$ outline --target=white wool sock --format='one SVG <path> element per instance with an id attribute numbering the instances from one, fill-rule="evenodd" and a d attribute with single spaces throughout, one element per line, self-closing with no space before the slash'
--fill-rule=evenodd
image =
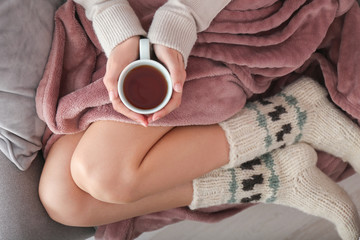
<path id="1" fill-rule="evenodd" d="M 333 104 L 327 98 L 327 91 L 315 81 L 307 77 L 303 77 L 285 88 L 282 92 L 272 97 L 254 102 L 250 102 L 237 114 L 231 118 L 219 124 L 224 130 L 230 146 L 229 163 L 224 168 L 239 166 L 242 162 L 247 161 L 272 150 L 299 142 L 305 142 L 311 145 L 316 149 L 326 152 L 341 158 L 345 161 L 350 163 L 355 170 L 360 173 L 360 128 L 353 122 Z"/>
<path id="2" fill-rule="evenodd" d="M 258 202 L 279 204 L 292 207 L 309 214 L 321 217 L 334 223 L 339 234 L 342 239 L 351 240 L 358 239 L 360 235 L 360 226 L 359 217 L 356 208 L 350 198 L 345 191 L 316 167 L 317 156 L 315 150 L 310 146 L 304 143 L 299 143 L 287 147 L 283 149 L 278 149 L 254 159 L 243 163 L 239 167 L 227 169 L 219 168 L 193 181 L 193 200 L 189 208 L 196 209 L 225 204 L 248 203 L 254 203 Z"/>

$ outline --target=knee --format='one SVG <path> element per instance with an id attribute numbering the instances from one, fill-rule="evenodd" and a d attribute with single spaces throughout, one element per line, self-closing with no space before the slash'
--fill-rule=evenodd
<path id="1" fill-rule="evenodd" d="M 82 156 L 78 154 L 73 156 L 71 163 L 71 174 L 74 181 L 82 190 L 88 193 L 93 197 L 101 201 L 110 203 L 123 204 L 134 202 L 139 199 L 136 189 L 137 189 L 138 183 L 136 175 L 136 169 L 132 168 L 129 166 L 124 166 L 120 169 L 114 169 L 111 165 L 104 163 L 99 159 L 92 159 L 88 156 Z"/>
<path id="2" fill-rule="evenodd" d="M 72 191 L 65 186 L 58 182 L 52 182 L 42 179 L 39 186 L 39 197 L 41 202 L 49 216 L 53 220 L 64 225 L 71 226 L 91 226 L 91 224 L 87 222 L 88 218 L 86 214 L 86 203 L 82 202 L 80 198 Z"/>

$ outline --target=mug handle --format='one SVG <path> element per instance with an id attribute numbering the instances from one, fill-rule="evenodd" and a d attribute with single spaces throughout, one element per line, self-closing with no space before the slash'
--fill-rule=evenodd
<path id="1" fill-rule="evenodd" d="M 143 60 L 150 59 L 150 43 L 149 39 L 145 38 L 141 39 L 140 38 L 139 45 L 139 51 L 140 59 Z"/>

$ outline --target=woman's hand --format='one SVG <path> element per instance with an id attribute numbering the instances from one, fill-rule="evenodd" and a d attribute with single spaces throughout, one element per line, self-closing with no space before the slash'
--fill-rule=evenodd
<path id="1" fill-rule="evenodd" d="M 107 62 L 105 75 L 103 80 L 106 88 L 109 94 L 109 97 L 114 109 L 120 113 L 144 126 L 147 126 L 149 122 L 155 121 L 163 117 L 181 105 L 182 90 L 186 75 L 183 58 L 181 54 L 178 51 L 158 44 L 154 45 L 154 50 L 157 57 L 167 68 L 169 70 L 172 80 L 174 90 L 171 98 L 168 104 L 161 110 L 149 116 L 145 116 L 134 112 L 130 110 L 124 105 L 119 97 L 117 85 L 118 79 L 123 69 L 129 64 L 138 58 L 139 48 L 139 36 L 135 36 L 126 40 L 114 48 L 110 54 Z"/>
<path id="2" fill-rule="evenodd" d="M 164 45 L 155 44 L 153 48 L 158 60 L 162 62 L 166 66 L 170 73 L 172 79 L 173 89 L 172 97 L 168 103 L 164 108 L 157 112 L 153 114 L 148 116 L 147 121 L 152 122 L 157 120 L 165 116 L 180 106 L 181 102 L 183 86 L 185 81 L 186 75 L 184 63 L 183 58 L 181 53 L 174 49 L 163 46 Z"/>
<path id="3" fill-rule="evenodd" d="M 109 95 L 109 97 L 114 109 L 118 112 L 135 121 L 145 126 L 149 125 L 148 124 L 148 119 L 143 115 L 134 112 L 130 110 L 124 105 L 119 97 L 117 85 L 118 79 L 123 69 L 129 64 L 134 61 L 138 58 L 139 50 L 139 36 L 135 36 L 126 40 L 120 44 L 115 47 L 110 54 L 107 63 L 106 68 L 106 72 L 103 80 Z"/>

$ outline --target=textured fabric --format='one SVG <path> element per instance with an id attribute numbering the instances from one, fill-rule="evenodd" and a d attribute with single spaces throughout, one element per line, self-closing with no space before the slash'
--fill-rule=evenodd
<path id="1" fill-rule="evenodd" d="M 359 96 L 360 57 L 358 45 L 359 39 L 359 7 L 351 0 L 329 0 L 307 1 L 290 0 L 284 1 L 269 0 L 253 1 L 233 0 L 216 17 L 209 27 L 200 33 L 188 60 L 187 77 L 184 88 L 182 106 L 163 119 L 155 122 L 151 126 L 168 125 L 185 125 L 218 123 L 230 117 L 243 108 L 247 100 L 272 95 L 277 92 L 285 85 L 304 74 L 324 83 L 332 99 L 338 106 L 356 119 L 360 119 Z M 85 130 L 92 122 L 103 119 L 134 123 L 113 110 L 108 99 L 108 95 L 102 81 L 105 70 L 106 58 L 93 31 L 92 25 L 87 19 L 84 12 L 70 1 L 56 14 L 56 23 L 57 29 L 51 54 L 44 77 L 38 90 L 37 107 L 39 114 L 49 127 L 44 137 L 45 153 L 59 136 Z M 156 230 L 166 225 L 186 219 L 208 222 L 215 222 L 237 213 L 251 204 L 241 204 L 236 206 L 221 206 L 199 211 L 191 211 L 187 208 L 180 208 L 146 215 L 99 227 L 97 231 L 97 239 L 133 239 L 144 231 Z M 318 165 L 328 176 L 337 181 L 354 173 L 351 167 L 335 157 L 320 151 Z M 161 0 L 138 0 L 129 2 L 146 31 L 150 26 L 153 14 L 165 1 Z"/>
<path id="2" fill-rule="evenodd" d="M 43 160 L 40 154 L 35 158 L 28 170 L 24 172 L 19 170 L 9 161 L 5 155 L 0 152 L 0 215 L 0 240 L 84 240 L 95 234 L 94 228 L 82 228 L 70 227 L 57 223 L 50 218 L 42 205 L 38 196 L 38 186 L 43 165 Z"/>
<path id="3" fill-rule="evenodd" d="M 179 51 L 182 55 L 186 66 L 188 57 L 197 37 L 196 33 L 205 30 L 216 15 L 228 4 L 230 0 L 222 1 L 212 0 L 211 2 L 208 0 L 170 0 L 163 5 L 156 13 L 152 22 L 148 37 L 152 43 L 161 44 Z M 107 57 L 115 46 L 131 36 L 138 35 L 146 35 L 136 15 L 127 0 L 113 0 L 109 1 L 101 0 L 74 0 L 85 8 L 87 18 L 93 22 L 93 26 L 98 39 Z"/>
<path id="4" fill-rule="evenodd" d="M 216 0 L 169 0 L 161 7 L 155 13 L 149 32 L 148 37 L 153 44 L 160 44 L 178 50 L 182 55 L 186 67 L 188 58 L 197 38 L 197 33 L 203 31 L 208 28 L 211 22 L 215 17 L 231 0 L 224 0 L 220 1 Z"/>
<path id="5" fill-rule="evenodd" d="M 305 142 L 313 146 L 315 149 L 329 153 L 340 158 L 349 163 L 360 173 L 360 161 L 358 161 L 360 154 L 360 128 L 347 116 L 328 100 L 327 95 L 327 91 L 315 81 L 307 77 L 303 77 L 295 82 L 287 86 L 284 90 L 272 97 L 259 100 L 255 102 L 248 102 L 244 109 L 229 119 L 219 124 L 224 130 L 230 146 L 229 162 L 224 168 L 238 166 L 242 163 L 265 153 L 281 147 L 299 142 Z"/>
<path id="6" fill-rule="evenodd" d="M 45 123 L 38 118 L 35 107 L 35 92 L 42 76 L 50 49 L 52 38 L 54 24 L 53 19 L 55 11 L 62 1 L 58 0 L 37 0 L 31 1 L 14 0 L 0 2 L 0 111 L 0 151 L 4 153 L 19 169 L 24 170 L 28 168 L 42 146 L 41 139 L 45 129 Z"/>
<path id="7" fill-rule="evenodd" d="M 242 163 L 239 167 L 227 169 L 217 169 L 193 181 L 194 196 L 190 208 L 193 209 L 229 204 L 256 202 L 279 204 L 292 207 L 309 214 L 321 217 L 335 224 L 338 233 L 343 240 L 354 240 L 360 238 L 360 222 L 357 210 L 351 199 L 345 191 L 316 167 L 317 156 L 315 150 L 307 144 L 300 143 L 272 151 L 256 158 Z"/>
<path id="8" fill-rule="evenodd" d="M 87 18 L 93 22 L 93 27 L 106 56 L 109 56 L 113 48 L 121 42 L 135 35 L 146 35 L 146 33 L 143 29 L 139 20 L 127 0 L 113 0 L 109 1 L 101 0 L 74 0 L 85 8 Z"/>
<path id="9" fill-rule="evenodd" d="M 288 0 L 282 5 L 277 2 L 261 9 L 250 11 L 252 17 L 244 11 L 236 11 L 237 7 L 236 1 L 232 1 L 214 20 L 208 29 L 200 34 L 190 57 L 181 106 L 166 117 L 152 123 L 151 126 L 208 124 L 217 123 L 226 119 L 242 109 L 247 99 L 255 93 L 274 92 L 281 86 L 298 77 L 298 73 L 304 73 L 320 79 L 322 73 L 327 88 L 336 104 L 356 118 L 359 117 L 357 103 L 359 99 L 357 81 L 360 61 L 355 60 L 360 54 L 355 54 L 358 48 L 352 46 L 356 37 L 356 28 L 349 34 L 342 35 L 340 29 L 348 29 L 343 18 L 351 19 L 352 27 L 357 25 L 353 22 L 358 16 L 359 7 L 347 1 L 342 2 L 341 8 L 334 2 L 313 1 L 304 5 L 299 1 Z M 58 136 L 51 133 L 67 134 L 85 130 L 94 120 L 105 119 L 133 123 L 134 122 L 112 109 L 107 92 L 102 80 L 105 70 L 106 59 L 89 22 L 84 14 L 83 9 L 77 9 L 70 0 L 57 14 L 55 40 L 45 74 L 39 86 L 37 94 L 37 108 L 39 116 L 46 122 L 50 130 L 44 139 L 46 144 L 45 153 Z M 134 1 L 130 3 L 144 26 L 150 26 L 152 15 L 161 2 Z M 344 66 L 353 68 L 349 76 L 338 76 L 335 68 L 340 69 Z M 340 38 L 343 47 L 330 43 L 333 38 Z M 339 10 L 348 14 L 336 17 Z M 275 21 L 283 27 L 279 29 L 273 25 Z M 335 54 L 340 57 L 335 59 L 326 57 Z M 352 59 L 347 65 L 340 62 Z M 296 11 L 293 18 L 287 18 Z M 348 47 L 355 50 L 349 52 Z M 264 34 L 257 34 L 258 30 Z M 345 23 L 339 26 L 340 21 Z M 255 32 L 250 34 L 249 29 Z M 246 6 L 240 4 L 242 9 Z M 74 15 L 75 10 L 78 17 Z M 316 68 L 320 64 L 321 68 Z M 352 88 L 347 87 L 351 84 Z"/>
<path id="10" fill-rule="evenodd" d="M 51 220 L 42 205 L 38 196 L 38 185 L 43 165 L 43 160 L 38 152 L 41 148 L 41 137 L 46 126 L 37 116 L 35 108 L 35 91 L 44 70 L 50 48 L 52 37 L 54 11 L 64 1 L 58 0 L 33 0 L 29 1 L 18 0 L 0 1 L 0 131 L 0 240 L 7 240 L 17 239 L 22 240 L 62 240 L 67 239 L 78 240 L 85 239 L 95 233 L 93 228 L 78 228 L 66 227 Z M 19 170 L 28 170 L 24 172 Z"/>

